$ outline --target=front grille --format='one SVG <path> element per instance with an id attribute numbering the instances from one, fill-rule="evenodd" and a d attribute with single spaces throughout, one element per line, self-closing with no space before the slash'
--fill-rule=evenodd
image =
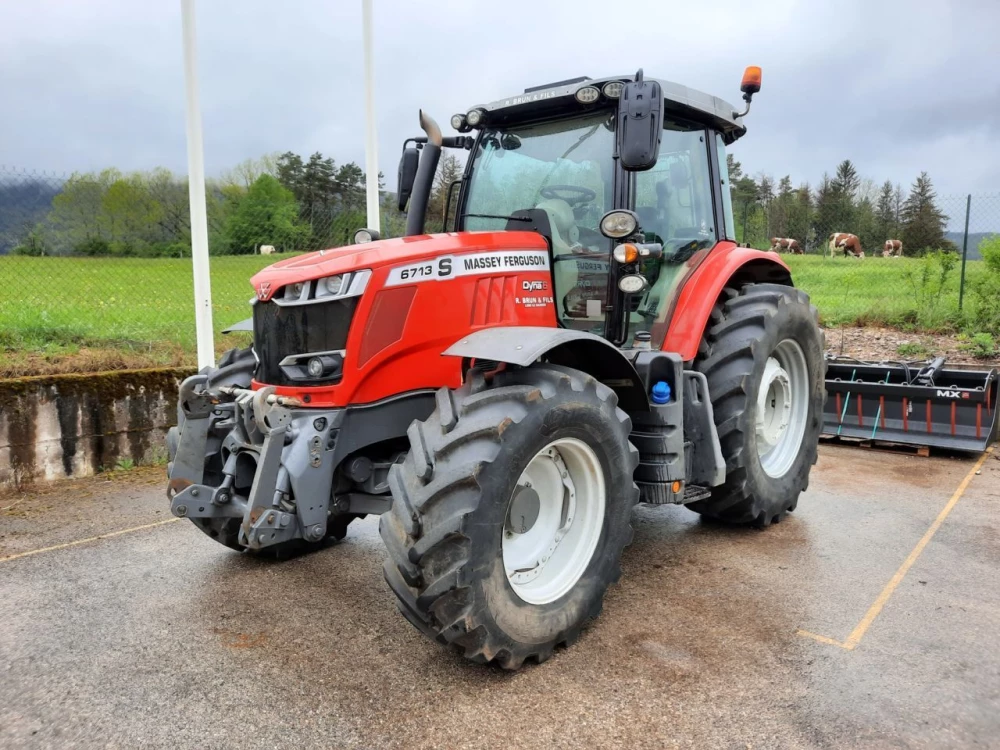
<path id="1" fill-rule="evenodd" d="M 291 381 L 278 364 L 287 356 L 341 350 L 345 348 L 350 325 L 359 297 L 350 298 L 302 305 L 280 306 L 272 302 L 257 302 L 253 307 L 254 348 L 259 361 L 255 376 L 257 381 L 271 385 L 302 385 L 302 381 Z"/>

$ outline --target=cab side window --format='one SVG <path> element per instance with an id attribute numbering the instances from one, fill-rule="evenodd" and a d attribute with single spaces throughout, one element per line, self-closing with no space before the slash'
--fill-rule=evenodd
<path id="1" fill-rule="evenodd" d="M 679 242 L 715 245 L 716 241 L 708 158 L 704 129 L 690 130 L 668 122 L 663 134 L 658 162 L 651 170 L 638 173 L 636 179 L 636 212 L 649 240 L 662 242 L 666 246 Z"/>

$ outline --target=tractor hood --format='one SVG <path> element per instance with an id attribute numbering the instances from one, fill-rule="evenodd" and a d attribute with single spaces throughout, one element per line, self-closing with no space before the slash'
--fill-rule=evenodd
<path id="1" fill-rule="evenodd" d="M 258 300 L 268 301 L 286 285 L 364 269 L 376 270 L 383 267 L 435 258 L 443 255 L 482 251 L 519 249 L 546 250 L 548 245 L 542 236 L 534 232 L 516 231 L 489 231 L 410 236 L 314 252 L 280 261 L 258 272 L 251 280 Z"/>

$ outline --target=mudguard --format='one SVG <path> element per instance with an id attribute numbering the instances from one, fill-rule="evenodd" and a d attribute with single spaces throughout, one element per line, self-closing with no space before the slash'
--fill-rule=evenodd
<path id="1" fill-rule="evenodd" d="M 775 283 L 792 285 L 791 273 L 788 267 L 775 253 L 739 247 L 730 241 L 720 241 L 684 282 L 669 323 L 661 350 L 676 352 L 687 362 L 695 358 L 711 313 L 724 288 L 728 286 L 739 287 L 748 283 Z"/>
<path id="2" fill-rule="evenodd" d="M 649 410 L 649 403 L 642 380 L 631 363 L 619 349 L 601 337 L 586 332 L 560 328 L 517 326 L 500 326 L 477 331 L 464 337 L 444 351 L 443 355 L 528 366 L 542 358 L 551 363 L 572 367 L 590 375 L 614 390 L 618 396 L 619 406 L 628 412 Z"/>

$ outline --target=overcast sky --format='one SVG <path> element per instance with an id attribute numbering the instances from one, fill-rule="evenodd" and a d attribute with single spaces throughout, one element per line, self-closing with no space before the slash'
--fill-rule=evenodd
<path id="1" fill-rule="evenodd" d="M 763 87 L 746 122 L 749 132 L 732 150 L 746 169 L 813 183 L 845 157 L 853 160 L 863 176 L 909 184 L 920 170 L 928 170 L 940 195 L 1000 192 L 1000 0 L 826 0 L 598 1 L 374 0 L 379 160 L 392 186 L 402 138 L 418 133 L 417 108 L 424 107 L 444 126 L 452 113 L 541 84 L 580 75 L 601 76 L 644 68 L 649 75 L 676 81 L 738 103 L 741 71 L 749 63 L 763 66 Z M 179 173 L 186 170 L 179 0 L 1 0 L 0 17 L 0 164 L 59 173 L 113 166 L 126 170 L 165 166 Z M 275 151 L 322 152 L 340 161 L 364 162 L 360 0 L 199 0 L 196 16 L 207 169 L 214 175 L 244 159 Z"/>

